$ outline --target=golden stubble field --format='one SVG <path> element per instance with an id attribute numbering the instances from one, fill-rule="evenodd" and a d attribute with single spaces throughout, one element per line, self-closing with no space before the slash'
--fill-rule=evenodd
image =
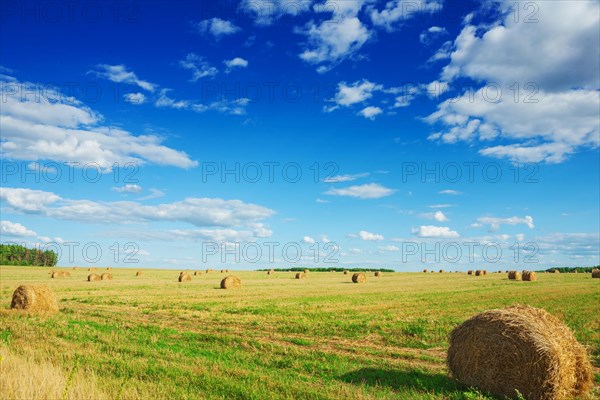
<path id="1" fill-rule="evenodd" d="M 598 369 L 600 358 L 600 279 L 592 279 L 590 274 L 539 274 L 537 282 L 508 281 L 506 273 L 478 277 L 452 273 L 385 273 L 380 278 L 368 272 L 365 284 L 352 284 L 351 276 L 337 272 L 309 272 L 304 280 L 294 279 L 295 272 L 278 272 L 269 277 L 266 272 L 230 271 L 242 279 L 242 289 L 219 290 L 220 280 L 227 275 L 218 271 L 193 277 L 191 282 L 178 283 L 179 270 L 143 270 L 143 276 L 136 277 L 136 269 L 112 269 L 113 281 L 87 282 L 88 268 L 69 269 L 71 277 L 51 279 L 46 268 L 24 267 L 0 267 L 0 312 L 1 398 L 90 399 L 176 398 L 189 399 L 294 399 L 485 399 L 490 397 L 448 379 L 445 364 L 448 332 L 477 312 L 515 304 L 526 304 L 545 309 L 565 322 L 588 351 L 596 369 L 596 388 L 591 398 L 598 398 Z M 34 315 L 9 310 L 12 293 L 20 284 L 45 283 L 53 289 L 59 299 L 60 313 L 48 315 Z M 103 267 L 94 272 L 108 272 Z"/>

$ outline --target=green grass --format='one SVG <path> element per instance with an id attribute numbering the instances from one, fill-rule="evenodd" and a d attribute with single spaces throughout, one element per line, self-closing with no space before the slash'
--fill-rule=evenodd
<path id="1" fill-rule="evenodd" d="M 71 377 L 82 370 L 99 378 L 95 385 L 107 398 L 258 399 L 491 399 L 473 388 L 467 388 L 448 378 L 445 363 L 448 333 L 467 318 L 484 310 L 520 303 L 544 308 L 563 320 L 590 351 L 596 367 L 600 364 L 600 280 L 590 278 L 589 274 L 541 274 L 537 282 L 509 282 L 503 273 L 477 277 L 458 274 L 387 273 L 381 279 L 370 276 L 365 284 L 349 284 L 350 276 L 337 272 L 309 273 L 305 280 L 294 280 L 293 273 L 235 272 L 244 282 L 242 290 L 217 290 L 222 275 L 218 273 L 193 277 L 192 283 L 176 283 L 179 271 L 147 271 L 138 279 L 132 270 L 113 270 L 114 282 L 86 282 L 87 270 L 71 271 L 72 278 L 49 279 L 44 268 L 0 267 L 2 305 L 8 309 L 12 292 L 19 284 L 43 282 L 51 286 L 59 299 L 61 312 L 50 316 L 37 316 L 4 310 L 1 315 L 0 348 L 16 357 L 45 360 L 55 366 L 69 379 L 86 379 L 86 375 Z"/>

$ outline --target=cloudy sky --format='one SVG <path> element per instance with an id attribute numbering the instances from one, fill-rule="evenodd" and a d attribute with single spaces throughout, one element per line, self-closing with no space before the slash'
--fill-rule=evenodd
<path id="1" fill-rule="evenodd" d="M 310 265 L 379 266 L 405 271 L 428 267 L 454 269 L 594 265 L 599 263 L 600 5 L 597 1 L 452 2 L 440 0 L 246 1 L 17 2 L 3 2 L 0 29 L 1 127 L 2 187 L 0 192 L 2 241 L 56 249 L 62 265 L 110 265 L 117 267 L 191 268 L 223 265 L 233 269 Z"/>

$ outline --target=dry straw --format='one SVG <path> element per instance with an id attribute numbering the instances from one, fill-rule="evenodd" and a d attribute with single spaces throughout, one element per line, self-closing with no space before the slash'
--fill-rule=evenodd
<path id="1" fill-rule="evenodd" d="M 365 283 L 367 279 L 365 274 L 363 273 L 354 273 L 352 277 L 352 282 L 355 283 Z"/>
<path id="2" fill-rule="evenodd" d="M 231 275 L 230 275 L 222 279 L 220 286 L 223 289 L 230 289 L 241 288 L 242 284 L 241 285 L 241 281 L 238 277 Z"/>
<path id="3" fill-rule="evenodd" d="M 136 277 L 137 275 L 138 277 L 143 275 L 143 271 L 137 271 L 136 273 Z"/>
<path id="4" fill-rule="evenodd" d="M 207 274 L 213 272 L 213 270 L 211 269 L 206 269 L 206 272 Z"/>
<path id="5" fill-rule="evenodd" d="M 592 278 L 600 278 L 600 269 L 593 269 L 592 272 Z"/>
<path id="6" fill-rule="evenodd" d="M 553 273 L 559 273 L 561 272 L 557 269 L 554 269 L 550 272 Z"/>
<path id="7" fill-rule="evenodd" d="M 188 274 L 184 272 L 181 272 L 178 279 L 179 282 L 184 282 L 191 281 L 192 279 L 191 275 Z"/>
<path id="8" fill-rule="evenodd" d="M 472 270 L 468 270 L 467 273 L 469 275 L 473 275 L 473 271 Z"/>
<path id="9" fill-rule="evenodd" d="M 585 394 L 593 387 L 593 370 L 585 349 L 576 340 L 570 329 L 559 320 L 544 310 L 522 305 L 518 305 L 502 309 L 487 311 L 471 318 L 453 330 L 450 335 L 450 344 L 447 361 L 451 376 L 469 386 L 473 386 L 501 397 L 516 398 L 519 392 L 527 400 L 568 400 Z"/>
<path id="10" fill-rule="evenodd" d="M 298 272 L 297 274 L 296 272 L 295 279 L 304 279 L 305 275 L 305 273 L 303 272 Z"/>
<path id="11" fill-rule="evenodd" d="M 480 276 L 484 275 L 484 272 L 481 270 L 476 270 L 475 273 L 476 276 Z"/>
<path id="12" fill-rule="evenodd" d="M 381 271 L 376 271 L 374 274 L 375 277 L 381 277 L 382 275 Z"/>
<path id="13" fill-rule="evenodd" d="M 268 275 L 272 275 L 276 272 L 272 269 L 271 269 L 267 272 Z"/>
<path id="14" fill-rule="evenodd" d="M 441 269 L 440 268 L 439 273 L 445 273 L 445 270 Z"/>
<path id="15" fill-rule="evenodd" d="M 13 293 L 11 304 L 11 309 L 16 309 L 25 310 L 33 312 L 55 312 L 59 311 L 56 297 L 50 288 L 45 285 L 21 285 Z"/>
<path id="16" fill-rule="evenodd" d="M 522 277 L 523 281 L 535 281 L 537 280 L 537 276 L 536 272 L 532 271 L 526 271 L 523 271 Z"/>
<path id="17" fill-rule="evenodd" d="M 424 269 L 423 272 L 424 273 L 428 273 L 429 272 L 428 269 Z"/>
<path id="18" fill-rule="evenodd" d="M 112 274 L 110 273 L 104 273 L 100 276 L 101 280 L 112 280 L 113 278 Z"/>
<path id="19" fill-rule="evenodd" d="M 94 281 L 100 281 L 101 279 L 102 278 L 98 275 L 93 273 L 88 275 L 87 280 L 91 282 Z"/>
<path id="20" fill-rule="evenodd" d="M 343 273 L 345 275 L 349 274 L 349 271 L 348 270 L 344 270 Z"/>
<path id="21" fill-rule="evenodd" d="M 194 274 L 196 276 L 198 276 L 202 274 L 202 272 L 200 271 L 195 271 Z"/>
<path id="22" fill-rule="evenodd" d="M 522 277 L 520 272 L 516 271 L 512 270 L 514 271 L 509 271 L 508 275 L 508 279 L 511 280 L 521 280 Z"/>

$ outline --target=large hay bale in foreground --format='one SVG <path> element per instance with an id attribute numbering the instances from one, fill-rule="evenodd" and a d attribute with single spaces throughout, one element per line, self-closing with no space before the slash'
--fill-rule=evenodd
<path id="1" fill-rule="evenodd" d="M 302 272 L 298 272 L 297 274 L 296 272 L 295 279 L 304 279 L 305 275 L 306 274 Z"/>
<path id="2" fill-rule="evenodd" d="M 600 278 L 600 269 L 593 269 L 592 272 L 592 278 Z"/>
<path id="3" fill-rule="evenodd" d="M 241 288 L 242 284 L 241 285 L 241 281 L 238 277 L 231 275 L 229 275 L 222 280 L 220 286 L 223 289 L 228 289 Z"/>
<path id="4" fill-rule="evenodd" d="M 365 283 L 367 279 L 365 274 L 363 273 L 354 273 L 352 277 L 352 282 L 355 283 Z"/>
<path id="5" fill-rule="evenodd" d="M 559 320 L 544 310 L 527 306 L 518 305 L 502 309 L 490 310 L 475 316 L 463 323 L 452 331 L 449 338 L 450 344 L 447 361 L 451 375 L 468 386 L 473 386 L 501 397 L 517 398 L 517 392 L 529 400 L 562 400 L 573 399 L 584 394 L 590 390 L 593 384 L 593 370 L 586 351 L 576 340 L 570 329 Z"/>
<path id="6" fill-rule="evenodd" d="M 112 280 L 113 278 L 112 274 L 110 273 L 104 273 L 100 276 L 101 280 Z"/>
<path id="7" fill-rule="evenodd" d="M 520 272 L 516 271 L 512 270 L 514 271 L 509 271 L 508 275 L 508 279 L 511 280 L 521 280 L 522 277 Z"/>
<path id="8" fill-rule="evenodd" d="M 380 271 L 376 271 L 374 274 L 375 277 L 380 277 L 382 276 L 382 272 Z"/>
<path id="9" fill-rule="evenodd" d="M 58 304 L 56 297 L 50 288 L 45 285 L 21 285 L 13 293 L 11 304 L 11 309 L 19 309 L 34 312 L 55 312 L 59 311 Z"/>
<path id="10" fill-rule="evenodd" d="M 522 280 L 525 281 L 535 281 L 537 280 L 537 276 L 536 272 L 532 271 L 526 271 L 528 270 L 522 272 Z"/>
<path id="11" fill-rule="evenodd" d="M 179 282 L 183 282 L 192 281 L 192 276 L 184 272 L 183 272 L 179 274 L 178 280 Z"/>
<path id="12" fill-rule="evenodd" d="M 88 275 L 87 280 L 91 282 L 94 281 L 100 281 L 101 279 L 102 278 L 98 275 L 94 273 Z"/>

